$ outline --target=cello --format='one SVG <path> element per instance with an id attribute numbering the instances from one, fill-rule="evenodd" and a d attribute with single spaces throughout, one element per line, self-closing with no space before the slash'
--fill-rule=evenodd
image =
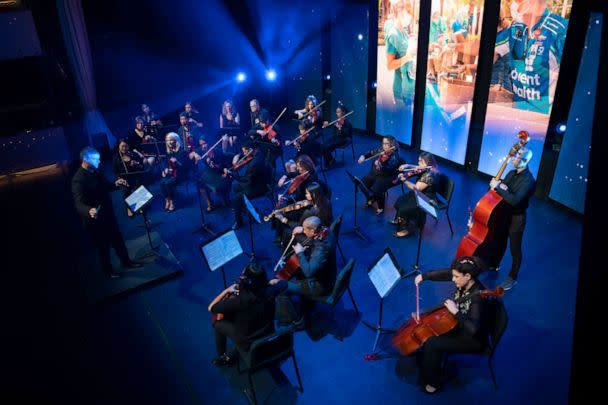
<path id="1" fill-rule="evenodd" d="M 511 207 L 503 199 L 500 195 L 493 190 L 489 190 L 478 202 L 472 214 L 473 224 L 468 232 L 462 239 L 458 247 L 456 254 L 457 258 L 465 256 L 477 256 L 485 259 L 488 258 L 495 247 L 497 236 L 505 227 Z M 502 177 L 510 158 L 514 156 L 528 141 L 529 135 L 527 131 L 522 130 L 517 135 L 519 139 L 511 148 L 494 179 L 498 180 Z"/>
<path id="2" fill-rule="evenodd" d="M 405 322 L 398 330 L 391 341 L 392 346 L 396 348 L 399 353 L 403 355 L 410 355 L 420 348 L 430 337 L 442 335 L 452 330 L 458 325 L 458 321 L 452 313 L 442 303 L 422 313 L 418 319 L 412 318 Z M 500 286 L 493 290 L 481 290 L 459 298 L 454 302 L 457 304 L 478 295 L 485 299 L 491 297 L 496 298 L 504 296 L 504 289 Z"/>
<path id="3" fill-rule="evenodd" d="M 275 266 L 274 271 L 276 274 L 276 278 L 281 280 L 288 281 L 296 273 L 300 266 L 300 262 L 297 254 L 293 254 L 284 262 L 284 258 L 286 254 L 294 240 L 296 235 L 292 235 L 292 237 L 281 257 Z M 329 229 L 327 227 L 323 227 L 322 229 L 311 238 L 309 237 L 301 243 L 305 248 L 309 247 L 307 245 L 310 241 L 314 239 L 321 240 L 326 237 L 329 233 Z M 282 266 L 282 268 L 277 272 L 278 266 Z"/>

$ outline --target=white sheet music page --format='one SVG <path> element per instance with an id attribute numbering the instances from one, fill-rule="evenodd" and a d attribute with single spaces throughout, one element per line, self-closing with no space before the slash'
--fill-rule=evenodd
<path id="1" fill-rule="evenodd" d="M 382 298 L 386 297 L 390 291 L 401 277 L 398 269 L 395 265 L 387 252 L 367 274 L 374 285 L 380 296 Z"/>
<path id="2" fill-rule="evenodd" d="M 203 253 L 209 265 L 211 271 L 214 271 L 218 269 L 234 258 L 243 253 L 242 248 L 234 231 L 230 231 L 202 247 Z"/>

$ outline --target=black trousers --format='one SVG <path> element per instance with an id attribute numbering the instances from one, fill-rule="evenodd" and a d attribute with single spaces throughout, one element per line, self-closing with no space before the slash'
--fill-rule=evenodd
<path id="1" fill-rule="evenodd" d="M 160 180 L 160 182 L 161 194 L 166 198 L 174 199 L 173 198 L 175 189 L 178 184 L 177 178 L 169 177 L 165 177 Z"/>
<path id="2" fill-rule="evenodd" d="M 243 195 L 245 195 L 249 198 L 256 198 L 264 194 L 263 190 L 256 190 L 245 184 L 238 181 L 234 181 L 231 186 L 232 193 L 231 202 L 231 206 L 234 212 L 236 221 L 241 222 L 242 218 L 242 214 L 245 210 L 245 206 L 244 202 Z"/>
<path id="3" fill-rule="evenodd" d="M 489 264 L 492 267 L 498 267 L 506 251 L 507 242 L 509 242 L 512 259 L 512 265 L 509 275 L 513 280 L 517 279 L 523 258 L 522 247 L 523 233 L 524 233 L 527 217 L 526 213 L 521 214 L 516 214 L 512 215 L 504 231 L 498 237 L 493 257 L 490 259 Z"/>
<path id="4" fill-rule="evenodd" d="M 324 143 L 324 161 L 327 162 L 331 161 L 333 158 L 332 154 L 335 149 L 346 146 L 351 141 L 349 138 L 337 136 L 332 136 Z"/>
<path id="5" fill-rule="evenodd" d="M 91 236 L 94 245 L 98 252 L 102 269 L 107 274 L 111 274 L 113 270 L 111 263 L 110 248 L 113 247 L 117 255 L 120 259 L 122 263 L 128 263 L 130 260 L 126 246 L 118 225 L 112 213 L 112 218 L 103 220 L 102 222 L 87 226 L 87 229 Z"/>
<path id="6" fill-rule="evenodd" d="M 421 381 L 423 385 L 429 384 L 437 388 L 440 384 L 441 380 L 441 361 L 444 353 L 481 353 L 484 349 L 484 345 L 476 339 L 458 329 L 443 335 L 430 337 L 423 345 L 420 360 L 420 367 Z"/>
<path id="7" fill-rule="evenodd" d="M 400 229 L 406 229 L 408 221 L 414 221 L 416 227 L 421 229 L 426 220 L 426 213 L 417 206 L 416 199 L 414 192 L 408 192 L 408 193 L 400 197 L 395 201 L 394 206 L 396 213 L 396 217 L 401 219 Z"/>
<path id="8" fill-rule="evenodd" d="M 250 343 L 245 337 L 240 334 L 233 323 L 227 320 L 220 320 L 215 323 L 214 327 L 216 351 L 219 356 L 227 352 L 227 339 L 229 338 L 239 347 L 244 349 L 248 349 Z"/>
<path id="9" fill-rule="evenodd" d="M 369 200 L 376 201 L 378 205 L 378 208 L 384 208 L 385 202 L 385 194 L 387 190 L 393 186 L 392 179 L 393 181 L 393 176 L 389 176 L 378 174 L 372 171 L 362 178 L 362 182 L 369 188 L 373 195 L 367 197 Z"/>
<path id="10" fill-rule="evenodd" d="M 276 310 L 276 318 L 280 324 L 288 324 L 297 320 L 301 317 L 307 314 L 314 304 L 312 301 L 304 299 L 308 296 L 321 296 L 327 293 L 321 284 L 316 279 L 302 279 L 304 280 L 285 281 L 281 279 L 277 285 L 277 290 L 283 292 L 277 297 Z"/>

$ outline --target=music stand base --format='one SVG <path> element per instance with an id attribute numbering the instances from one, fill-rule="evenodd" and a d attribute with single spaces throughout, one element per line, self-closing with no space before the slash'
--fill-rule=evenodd
<path id="1" fill-rule="evenodd" d="M 206 223 L 202 223 L 199 227 L 193 230 L 192 233 L 207 233 L 211 236 L 216 236 L 216 233 L 210 228 L 210 224 Z"/>
<path id="2" fill-rule="evenodd" d="M 397 331 L 395 330 L 381 327 L 380 325 L 374 325 L 368 322 L 363 320 L 362 323 L 370 329 L 376 331 L 376 334 L 374 342 L 372 349 L 372 352 L 376 352 L 377 345 L 382 334 L 389 334 L 394 333 Z"/>
<path id="3" fill-rule="evenodd" d="M 366 242 L 370 241 L 365 237 L 361 231 L 359 226 L 357 225 L 350 230 L 343 232 L 343 235 L 353 235 L 358 237 L 362 240 Z"/>

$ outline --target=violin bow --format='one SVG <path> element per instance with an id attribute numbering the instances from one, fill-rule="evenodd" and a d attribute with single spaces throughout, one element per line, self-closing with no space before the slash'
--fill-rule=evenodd
<path id="1" fill-rule="evenodd" d="M 390 150 L 385 151 L 383 150 L 365 159 L 364 162 L 369 160 L 382 154 L 383 153 L 396 149 L 396 146 L 392 146 L 388 149 Z"/>
<path id="2" fill-rule="evenodd" d="M 309 111 L 305 114 L 303 115 L 301 119 L 303 119 L 305 118 L 311 113 L 326 102 L 326 100 L 323 100 L 323 101 L 314 107 Z"/>
<path id="3" fill-rule="evenodd" d="M 297 140 L 310 133 L 315 127 L 313 126 L 307 130 L 306 131 L 305 133 L 300 135 L 292 140 L 287 140 L 286 142 L 286 146 L 289 146 L 294 144 Z"/>
<path id="4" fill-rule="evenodd" d="M 288 107 L 285 107 L 277 118 L 271 125 L 268 130 L 265 131 L 265 134 L 269 134 L 268 133 L 274 126 L 279 120 L 281 117 L 285 112 L 287 108 Z"/>
<path id="5" fill-rule="evenodd" d="M 353 113 L 354 113 L 354 111 L 350 111 L 350 112 L 335 120 L 331 122 L 326 125 L 323 126 L 323 128 L 329 127 L 330 126 L 334 124 L 339 121 L 339 120 L 344 118 L 348 116 Z"/>
<path id="6" fill-rule="evenodd" d="M 223 135 L 210 149 L 206 152 L 205 152 L 203 156 L 201 156 L 201 159 L 204 159 L 218 144 L 222 141 Z"/>

